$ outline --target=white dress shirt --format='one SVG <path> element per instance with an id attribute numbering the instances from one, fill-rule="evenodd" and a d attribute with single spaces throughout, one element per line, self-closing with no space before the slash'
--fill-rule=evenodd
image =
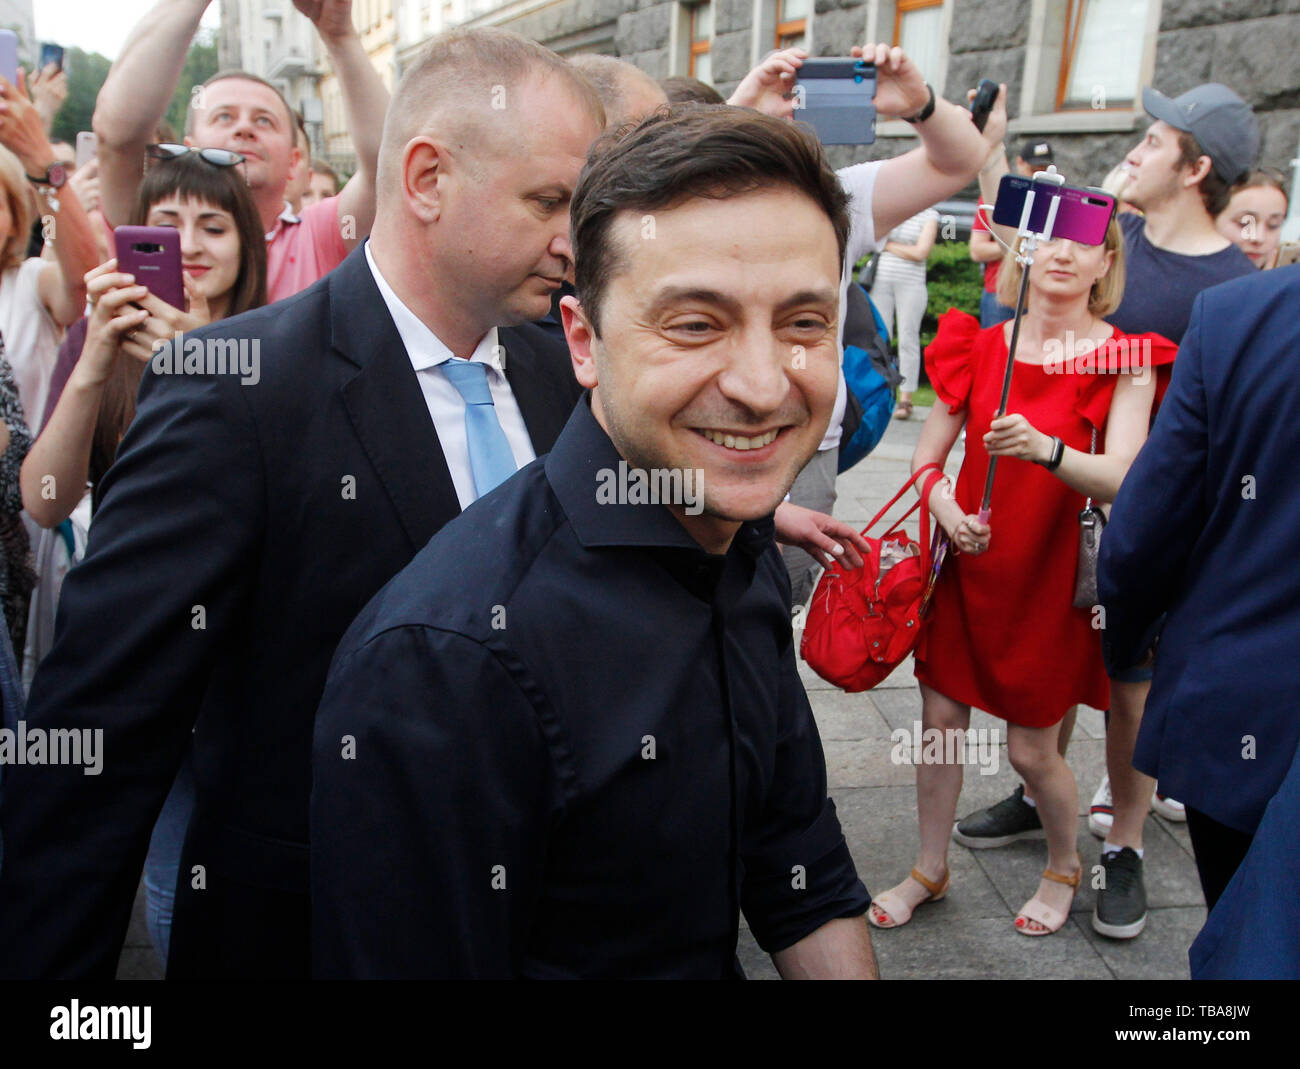
<path id="1" fill-rule="evenodd" d="M 458 359 L 416 315 L 401 301 L 378 270 L 367 239 L 365 247 L 366 260 L 407 352 L 418 379 L 457 493 L 462 511 L 477 498 L 470 460 L 465 419 L 466 405 L 461 395 L 439 367 L 448 360 Z M 536 454 L 520 410 L 506 377 L 497 329 L 493 326 L 480 341 L 470 359 L 488 366 L 487 379 L 498 420 L 506 436 L 518 469 L 535 459 Z"/>

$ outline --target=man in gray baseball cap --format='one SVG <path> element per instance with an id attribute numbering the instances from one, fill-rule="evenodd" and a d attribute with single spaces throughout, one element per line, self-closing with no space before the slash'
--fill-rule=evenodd
<path id="1" fill-rule="evenodd" d="M 1172 99 L 1149 86 L 1143 89 L 1142 100 L 1145 111 L 1154 118 L 1194 137 L 1198 145 L 1211 160 L 1214 172 L 1229 185 L 1237 183 L 1249 171 L 1259 152 L 1260 138 L 1257 122 L 1249 106 L 1229 88 L 1219 83 L 1206 83 Z"/>

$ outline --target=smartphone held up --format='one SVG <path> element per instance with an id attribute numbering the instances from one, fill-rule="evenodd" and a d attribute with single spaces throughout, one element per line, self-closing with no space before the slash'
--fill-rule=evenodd
<path id="1" fill-rule="evenodd" d="M 180 233 L 175 227 L 155 227 L 121 226 L 114 229 L 115 245 L 119 271 L 132 275 L 137 284 L 146 286 L 151 294 L 183 311 L 185 306 L 180 239 Z"/>
<path id="2" fill-rule="evenodd" d="M 1031 178 L 1007 173 L 1001 180 L 993 212 L 994 223 L 1050 239 L 1062 238 L 1086 245 L 1102 245 L 1117 204 L 1115 198 L 1099 189 L 1068 186 L 1052 182 L 1048 176 L 1058 178 L 1053 169 Z"/>
<path id="3" fill-rule="evenodd" d="M 874 101 L 877 82 L 875 64 L 849 57 L 806 59 L 800 67 L 793 91 L 795 118 L 812 126 L 823 145 L 861 145 L 874 143 L 876 114 Z"/>

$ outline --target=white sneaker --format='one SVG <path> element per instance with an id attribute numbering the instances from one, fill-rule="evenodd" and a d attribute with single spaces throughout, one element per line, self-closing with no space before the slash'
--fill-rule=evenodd
<path id="1" fill-rule="evenodd" d="M 1157 789 L 1151 800 L 1151 810 L 1168 821 L 1181 823 L 1186 822 L 1186 813 L 1184 804 L 1172 798 L 1161 795 Z"/>
<path id="2" fill-rule="evenodd" d="M 1108 775 L 1104 776 L 1091 801 L 1088 823 L 1089 829 L 1093 835 L 1101 839 L 1105 840 L 1111 830 L 1113 823 L 1113 803 Z"/>

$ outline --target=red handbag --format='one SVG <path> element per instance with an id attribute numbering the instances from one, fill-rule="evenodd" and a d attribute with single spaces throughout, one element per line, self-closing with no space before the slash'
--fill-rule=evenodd
<path id="1" fill-rule="evenodd" d="M 917 470 L 861 532 L 871 548 L 861 568 L 846 568 L 835 562 L 821 577 L 808 608 L 800 653 L 818 675 L 848 692 L 866 691 L 883 681 L 916 647 L 948 541 L 938 528 L 932 541 L 928 496 L 945 473 L 934 463 Z M 920 477 L 928 472 L 919 500 L 878 538 L 868 537 L 868 533 Z M 921 509 L 921 543 L 912 541 L 900 527 L 917 509 Z"/>

